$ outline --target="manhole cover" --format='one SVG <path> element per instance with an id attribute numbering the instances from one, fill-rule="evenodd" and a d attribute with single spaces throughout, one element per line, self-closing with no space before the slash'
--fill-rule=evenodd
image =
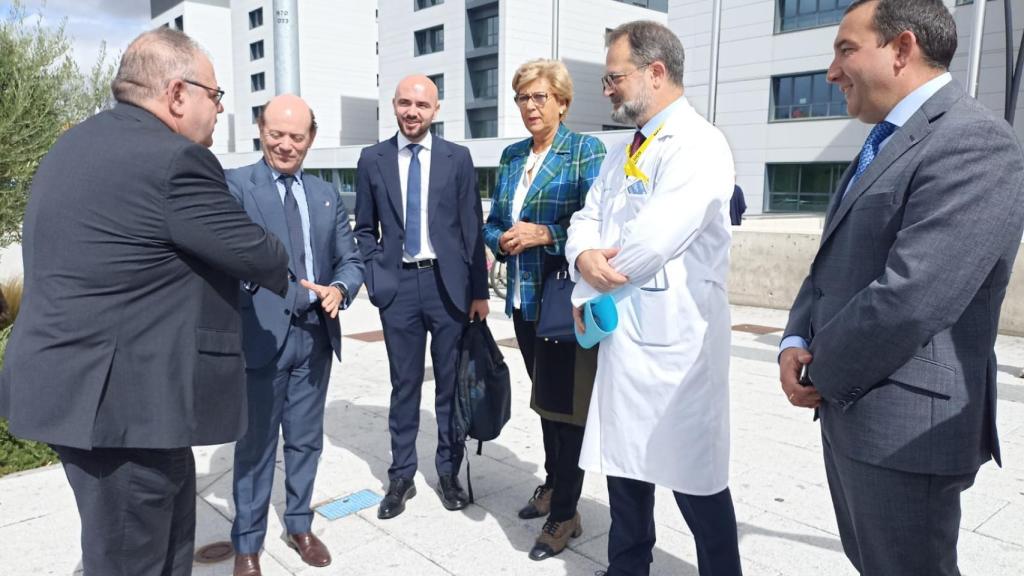
<path id="1" fill-rule="evenodd" d="M 195 554 L 195 561 L 199 563 L 206 564 L 217 563 L 229 559 L 235 554 L 231 543 L 226 541 L 220 541 L 202 547 L 197 550 Z"/>

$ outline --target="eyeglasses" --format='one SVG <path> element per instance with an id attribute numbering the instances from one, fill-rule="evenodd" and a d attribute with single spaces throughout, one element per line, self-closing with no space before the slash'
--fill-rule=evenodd
<path id="1" fill-rule="evenodd" d="M 650 66 L 650 63 L 638 67 L 629 72 L 609 73 L 601 77 L 602 84 L 605 89 L 609 89 L 616 85 L 620 79 L 624 78 L 634 73 Z"/>
<path id="2" fill-rule="evenodd" d="M 533 93 L 517 93 L 514 98 L 516 103 L 521 107 L 525 107 L 528 101 L 532 100 L 537 107 L 543 107 L 546 103 L 549 96 L 547 92 L 535 92 Z"/>
<path id="3" fill-rule="evenodd" d="M 216 95 L 211 96 L 215 103 L 219 104 L 225 94 L 224 90 L 218 87 L 210 87 L 195 81 L 187 79 L 182 79 L 182 81 L 188 84 L 196 86 L 202 88 L 215 94 Z"/>

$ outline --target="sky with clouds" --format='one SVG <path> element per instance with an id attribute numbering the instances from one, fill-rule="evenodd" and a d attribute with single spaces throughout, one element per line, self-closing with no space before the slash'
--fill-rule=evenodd
<path id="1" fill-rule="evenodd" d="M 114 62 L 119 54 L 136 35 L 150 27 L 149 0 L 22 0 L 22 4 L 30 15 L 34 23 L 42 13 L 42 23 L 46 26 L 56 27 L 66 18 L 66 35 L 72 39 L 73 56 L 82 71 L 89 71 L 97 60 L 101 43 L 105 40 L 107 47 L 107 62 Z M 6 18 L 13 3 L 8 0 L 0 0 L 0 17 Z"/>

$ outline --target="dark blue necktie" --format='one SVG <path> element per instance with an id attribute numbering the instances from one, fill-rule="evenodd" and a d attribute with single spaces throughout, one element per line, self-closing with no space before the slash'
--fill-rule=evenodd
<path id="1" fill-rule="evenodd" d="M 896 130 L 897 126 L 887 121 L 883 121 L 875 126 L 869 134 L 862 148 L 854 175 L 851 180 L 850 186 L 846 189 L 852 188 L 854 184 L 865 171 L 877 155 L 880 144 Z"/>
<path id="2" fill-rule="evenodd" d="M 291 175 L 282 174 L 279 178 L 283 184 L 285 191 L 283 204 L 291 249 L 291 267 L 297 281 L 301 279 L 308 279 L 305 262 L 305 244 L 301 218 L 298 204 L 293 194 L 292 189 L 295 177 Z M 294 313 L 299 316 L 308 309 L 310 303 L 307 289 L 299 287 L 296 291 L 294 306 Z"/>
<path id="3" fill-rule="evenodd" d="M 405 251 L 409 256 L 414 257 L 420 252 L 421 234 L 421 168 L 418 153 L 422 146 L 418 144 L 409 144 L 407 147 L 411 153 L 407 182 L 407 190 L 405 238 Z"/>

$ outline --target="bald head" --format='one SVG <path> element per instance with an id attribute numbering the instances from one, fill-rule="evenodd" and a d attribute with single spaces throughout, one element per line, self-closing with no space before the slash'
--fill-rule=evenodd
<path id="1" fill-rule="evenodd" d="M 400 131 L 412 142 L 419 142 L 424 138 L 439 108 L 437 87 L 426 75 L 412 75 L 404 78 L 397 84 L 393 104 Z"/>
<path id="2" fill-rule="evenodd" d="M 316 135 L 316 124 L 313 112 L 303 99 L 293 94 L 283 94 L 271 99 L 264 107 L 259 117 L 260 139 L 264 157 L 269 166 L 281 174 L 295 175 L 301 168 L 305 157 Z"/>

